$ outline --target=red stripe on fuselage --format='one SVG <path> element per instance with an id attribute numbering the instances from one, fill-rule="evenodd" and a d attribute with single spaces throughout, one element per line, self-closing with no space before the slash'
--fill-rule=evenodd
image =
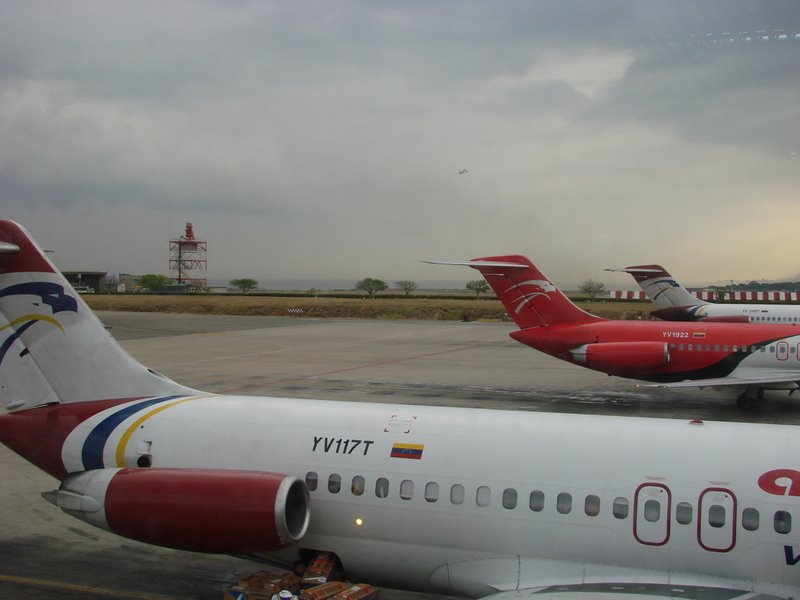
<path id="1" fill-rule="evenodd" d="M 669 381 L 684 378 L 711 377 L 707 370 L 719 369 L 721 373 L 713 376 L 726 376 L 748 353 L 732 352 L 733 346 L 741 347 L 762 346 L 786 338 L 800 335 L 800 327 L 793 325 L 770 325 L 727 323 L 708 323 L 605 320 L 591 323 L 531 328 L 512 332 L 511 337 L 542 352 L 587 367 L 591 366 L 576 361 L 570 351 L 585 344 L 616 342 L 631 342 L 654 341 L 673 344 L 677 347 L 670 350 L 670 362 L 647 373 L 627 374 L 623 372 L 603 369 L 607 373 L 629 377 L 658 381 Z M 800 378 L 800 361 L 795 360 Z M 698 344 L 702 344 L 702 351 L 696 350 Z M 691 351 L 687 350 L 689 343 L 694 347 Z M 683 351 L 677 348 L 681 343 L 684 347 Z"/>
<path id="2" fill-rule="evenodd" d="M 85 420 L 106 409 L 138 399 L 129 398 L 44 406 L 9 414 L 0 415 L 0 441 L 14 451 L 49 474 L 62 480 L 67 474 L 62 459 L 62 447 L 68 435 Z"/>

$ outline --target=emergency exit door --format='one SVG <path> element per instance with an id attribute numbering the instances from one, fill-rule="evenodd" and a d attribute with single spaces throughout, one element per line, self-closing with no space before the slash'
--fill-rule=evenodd
<path id="1" fill-rule="evenodd" d="M 666 485 L 655 483 L 648 483 L 638 486 L 634 498 L 633 535 L 638 542 L 646 545 L 659 546 L 666 544 L 670 536 L 671 493 Z"/>
<path id="2" fill-rule="evenodd" d="M 728 552 L 735 546 L 736 540 L 737 512 L 737 501 L 733 492 L 725 488 L 708 488 L 701 493 L 698 500 L 698 508 L 699 512 L 697 524 L 698 543 L 706 550 L 714 552 Z"/>

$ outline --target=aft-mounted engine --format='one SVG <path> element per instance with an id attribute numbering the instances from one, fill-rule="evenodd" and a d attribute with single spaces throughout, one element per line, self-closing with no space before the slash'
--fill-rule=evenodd
<path id="1" fill-rule="evenodd" d="M 644 341 L 640 342 L 613 342 L 585 344 L 571 350 L 571 354 L 576 362 L 584 363 L 588 367 L 608 372 L 631 374 L 645 374 L 669 364 L 670 357 L 668 344 L 664 342 L 655 342 Z"/>
<path id="2" fill-rule="evenodd" d="M 200 552 L 237 554 L 275 550 L 299 541 L 307 530 L 310 518 L 308 490 L 302 480 L 289 475 L 255 471 L 157 468 L 147 469 L 124 468 L 92 470 L 69 475 L 57 490 L 42 495 L 69 514 L 91 524 L 132 539 L 161 546 Z"/>

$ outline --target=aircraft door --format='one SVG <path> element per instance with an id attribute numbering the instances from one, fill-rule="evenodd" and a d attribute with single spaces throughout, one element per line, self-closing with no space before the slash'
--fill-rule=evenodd
<path id="1" fill-rule="evenodd" d="M 781 361 L 785 361 L 788 359 L 789 351 L 789 344 L 785 341 L 781 341 L 776 344 L 776 355 L 777 359 Z"/>
<path id="2" fill-rule="evenodd" d="M 671 493 L 666 485 L 655 483 L 644 483 L 637 488 L 634 499 L 633 535 L 638 542 L 645 545 L 660 546 L 668 542 L 670 534 Z"/>
<path id="3" fill-rule="evenodd" d="M 733 492 L 725 488 L 708 488 L 701 493 L 698 500 L 698 512 L 697 529 L 698 543 L 703 549 L 713 552 L 728 552 L 735 546 L 736 540 L 737 514 L 737 501 Z"/>

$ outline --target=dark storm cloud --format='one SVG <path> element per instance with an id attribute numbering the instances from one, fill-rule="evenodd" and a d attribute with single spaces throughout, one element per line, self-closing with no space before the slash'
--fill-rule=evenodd
<path id="1" fill-rule="evenodd" d="M 389 278 L 422 278 L 416 258 L 460 258 L 519 250 L 549 256 L 562 281 L 597 276 L 603 262 L 649 261 L 654 239 L 670 240 L 673 233 L 703 242 L 703 249 L 663 242 L 658 248 L 697 271 L 724 266 L 743 226 L 763 226 L 740 217 L 753 197 L 769 198 L 786 210 L 799 174 L 790 162 L 798 121 L 798 40 L 718 44 L 708 41 L 726 33 L 796 27 L 797 2 L 579 0 L 490 2 L 244 2 L 179 1 L 156 5 L 127 2 L 0 2 L 0 202 L 12 218 L 37 221 L 30 229 L 52 236 L 78 262 L 97 256 L 96 244 L 109 244 L 112 270 L 157 271 L 157 250 L 185 218 L 216 243 L 212 263 L 223 275 L 302 274 L 359 278 L 366 271 Z M 779 246 L 766 244 L 747 268 L 763 264 L 794 273 L 776 260 Z M 94 231 L 135 229 L 126 236 L 71 236 L 65 229 L 85 224 Z M 630 226 L 627 214 L 648 222 L 648 228 Z"/>

